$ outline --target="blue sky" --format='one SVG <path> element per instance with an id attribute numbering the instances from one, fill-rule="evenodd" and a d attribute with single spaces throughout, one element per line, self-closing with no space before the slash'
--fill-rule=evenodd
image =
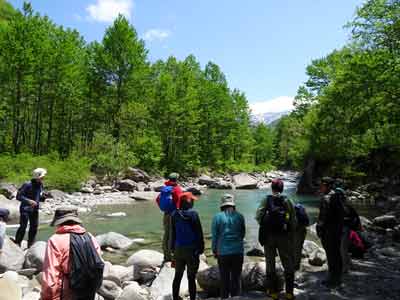
<path id="1" fill-rule="evenodd" d="M 59 24 L 77 29 L 87 41 L 101 40 L 105 29 L 119 12 L 127 16 L 135 27 L 141 37 L 145 39 L 151 61 L 158 59 L 164 59 L 171 55 L 183 59 L 190 54 L 194 54 L 203 66 L 209 61 L 213 61 L 221 67 L 229 82 L 230 87 L 244 91 L 255 112 L 278 111 L 290 108 L 299 85 L 306 80 L 305 69 L 312 59 L 324 56 L 334 49 L 343 46 L 349 38 L 349 31 L 342 26 L 353 18 L 356 7 L 362 4 L 364 0 L 250 0 L 246 1 L 230 0 L 68 0 L 31 0 L 34 10 L 47 15 Z M 10 0 L 14 7 L 21 8 L 24 0 Z"/>

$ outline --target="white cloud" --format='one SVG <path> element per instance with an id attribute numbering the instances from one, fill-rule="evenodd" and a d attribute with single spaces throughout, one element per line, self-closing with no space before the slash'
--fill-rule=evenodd
<path id="1" fill-rule="evenodd" d="M 160 41 L 164 40 L 170 36 L 171 34 L 172 33 L 168 30 L 158 29 L 150 29 L 145 32 L 143 36 L 143 39 L 150 42 L 156 40 Z"/>
<path id="2" fill-rule="evenodd" d="M 90 5 L 85 9 L 88 13 L 88 19 L 101 22 L 111 22 L 120 14 L 124 15 L 126 18 L 131 19 L 131 13 L 133 6 L 133 0 L 96 0 L 96 3 Z"/>
<path id="3" fill-rule="evenodd" d="M 294 97 L 285 96 L 281 96 L 276 98 L 264 101 L 258 102 L 250 103 L 250 107 L 254 115 L 255 114 L 261 114 L 269 112 L 275 113 L 293 110 L 294 106 L 293 105 Z"/>

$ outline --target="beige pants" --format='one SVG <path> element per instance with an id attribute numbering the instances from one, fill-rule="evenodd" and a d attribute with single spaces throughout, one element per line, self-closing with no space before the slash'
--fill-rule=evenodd
<path id="1" fill-rule="evenodd" d="M 14 280 L 12 280 L 6 276 L 0 275 L 0 300 L 21 300 L 22 298 L 21 288 L 18 285 Z"/>

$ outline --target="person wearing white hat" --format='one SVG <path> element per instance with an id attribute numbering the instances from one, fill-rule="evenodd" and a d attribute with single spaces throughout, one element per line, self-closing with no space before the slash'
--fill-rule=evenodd
<path id="1" fill-rule="evenodd" d="M 32 171 L 32 179 L 28 182 L 24 183 L 18 191 L 16 198 L 21 202 L 20 207 L 20 226 L 17 231 L 15 238 L 15 243 L 20 246 L 22 241 L 24 238 L 27 227 L 29 220 L 28 247 L 30 247 L 34 244 L 37 232 L 39 221 L 39 203 L 44 201 L 43 192 L 43 180 L 47 173 L 47 170 L 43 168 L 38 168 Z"/>
<path id="2" fill-rule="evenodd" d="M 224 194 L 221 199 L 220 208 L 221 212 L 215 215 L 212 222 L 212 251 L 217 259 L 221 278 L 221 286 L 220 297 L 223 299 L 240 295 L 241 289 L 241 276 L 244 254 L 245 221 L 243 215 L 236 211 L 236 207 L 233 194 Z"/>

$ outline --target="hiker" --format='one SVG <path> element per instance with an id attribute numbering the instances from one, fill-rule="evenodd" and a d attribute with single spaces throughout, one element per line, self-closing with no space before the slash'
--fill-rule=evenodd
<path id="1" fill-rule="evenodd" d="M 221 299 L 226 299 L 230 297 L 234 297 L 240 295 L 241 291 L 241 275 L 244 256 L 244 245 L 243 240 L 245 236 L 245 221 L 243 215 L 237 212 L 233 194 L 224 194 L 221 199 L 220 208 L 221 212 L 217 213 L 212 220 L 212 250 L 215 257 L 217 258 L 221 281 L 221 287 L 220 295 Z"/>
<path id="2" fill-rule="evenodd" d="M 47 173 L 47 170 L 42 168 L 38 168 L 32 171 L 33 178 L 30 181 L 23 184 L 18 191 L 16 198 L 21 202 L 20 207 L 20 225 L 16 233 L 15 240 L 16 244 L 21 247 L 21 243 L 24 238 L 27 226 L 29 220 L 28 248 L 34 244 L 38 228 L 39 220 L 39 203 L 44 201 L 43 190 L 43 180 Z"/>
<path id="3" fill-rule="evenodd" d="M 100 247 L 94 237 L 89 233 L 87 233 L 78 216 L 77 208 L 69 206 L 57 208 L 53 219 L 50 226 L 56 226 L 55 233 L 48 241 L 44 259 L 43 270 L 41 300 L 93 300 L 102 282 L 104 264 L 100 256 Z"/>
<path id="4" fill-rule="evenodd" d="M 294 206 L 296 214 L 296 229 L 294 235 L 294 252 L 295 250 L 294 261 L 295 271 L 299 271 L 301 266 L 302 253 L 303 247 L 307 232 L 307 228 L 310 224 L 309 218 L 305 208 L 302 204 L 298 203 Z"/>
<path id="5" fill-rule="evenodd" d="M 185 192 L 180 195 L 180 209 L 175 210 L 171 215 L 171 223 L 172 221 L 171 232 L 170 248 L 173 255 L 173 259 L 172 264 L 175 268 L 175 274 L 172 288 L 173 300 L 180 300 L 179 293 L 181 281 L 186 267 L 187 271 L 188 284 L 189 288 L 190 300 L 196 300 L 196 277 L 200 262 L 199 257 L 204 251 L 204 241 L 201 223 L 198 214 L 193 208 L 193 202 L 198 199 L 189 192 Z"/>
<path id="6" fill-rule="evenodd" d="M 164 262 L 168 262 L 172 260 L 170 248 L 171 221 L 171 215 L 173 211 L 179 207 L 180 196 L 183 192 L 181 187 L 178 185 L 177 181 L 180 175 L 176 173 L 171 173 L 168 177 L 168 181 L 165 182 L 164 186 L 161 191 L 156 200 L 159 207 L 164 214 L 163 217 L 163 225 L 164 229 L 163 242 L 162 247 L 163 245 Z"/>
<path id="7" fill-rule="evenodd" d="M 321 182 L 320 186 L 320 190 L 322 197 L 320 203 L 320 209 L 316 228 L 318 237 L 319 237 L 326 252 L 328 264 L 328 278 L 322 282 L 325 285 L 330 288 L 335 288 L 341 284 L 343 265 L 341 253 L 341 244 L 344 221 L 344 206 L 341 198 L 342 196 L 340 192 L 336 192 L 333 190 L 334 184 L 334 180 L 329 177 L 324 177 Z"/>
<path id="8" fill-rule="evenodd" d="M 271 184 L 272 194 L 263 199 L 256 213 L 256 221 L 260 224 L 259 235 L 259 241 L 264 247 L 266 261 L 267 283 L 267 294 L 273 299 L 278 299 L 279 295 L 279 290 L 278 281 L 275 264 L 275 257 L 278 251 L 284 269 L 285 281 L 286 299 L 294 299 L 294 278 L 295 268 L 294 261 L 295 257 L 293 249 L 294 245 L 294 237 L 296 226 L 296 214 L 292 202 L 281 194 L 284 188 L 284 184 L 282 180 L 278 179 L 274 179 Z"/>
<path id="9" fill-rule="evenodd" d="M 360 231 L 362 226 L 361 227 L 361 222 L 359 216 L 356 211 L 351 205 L 347 203 L 347 201 L 344 190 L 340 188 L 335 188 L 335 192 L 343 194 L 341 198 L 343 202 L 344 212 L 344 219 L 342 236 L 341 243 L 341 252 L 343 268 L 343 273 L 348 273 L 351 266 L 351 254 L 349 248 L 351 245 L 351 239 L 350 237 L 351 231 Z"/>

